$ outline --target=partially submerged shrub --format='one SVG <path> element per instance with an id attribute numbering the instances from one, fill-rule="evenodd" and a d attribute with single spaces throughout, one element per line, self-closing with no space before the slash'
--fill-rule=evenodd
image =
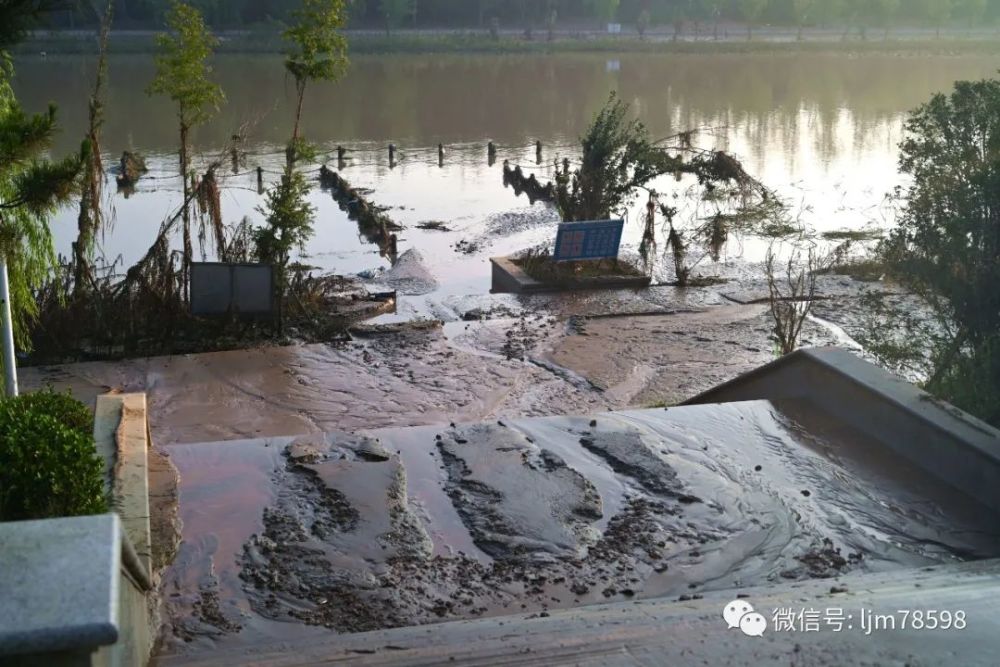
<path id="1" fill-rule="evenodd" d="M 47 391 L 0 400 L 0 521 L 8 521 L 99 514 L 107 511 L 108 507 L 103 477 L 104 465 L 96 450 L 92 432 L 93 420 L 88 409 L 70 396 Z"/>

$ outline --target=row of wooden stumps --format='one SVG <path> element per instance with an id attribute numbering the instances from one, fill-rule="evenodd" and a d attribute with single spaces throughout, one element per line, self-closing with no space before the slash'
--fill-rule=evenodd
<path id="1" fill-rule="evenodd" d="M 345 179 L 336 172 L 323 165 L 320 169 L 319 179 L 322 187 L 329 189 L 342 210 L 348 212 L 350 218 L 357 221 L 359 229 L 370 242 L 379 246 L 381 253 L 394 263 L 398 255 L 398 240 L 395 232 L 403 228 L 384 213 L 376 205 L 369 201 Z"/>
<path id="2" fill-rule="evenodd" d="M 388 145 L 389 169 L 395 168 L 398 163 L 398 156 L 399 150 L 395 144 L 391 143 Z M 488 163 L 491 167 L 496 163 L 497 157 L 497 148 L 495 142 L 491 141 L 487 143 L 487 153 Z M 346 165 L 346 156 L 347 150 L 342 146 L 337 146 L 337 156 L 338 170 L 343 170 Z M 443 143 L 439 143 L 437 147 L 438 159 L 438 165 L 443 168 L 445 164 L 446 153 L 446 149 Z M 537 141 L 535 146 L 536 148 L 536 164 L 541 164 L 543 159 L 543 145 L 541 141 Z M 258 187 L 261 188 L 262 178 L 262 170 L 258 166 Z"/>
<path id="3" fill-rule="evenodd" d="M 552 202 L 556 197 L 556 186 L 552 183 L 542 184 L 533 173 L 526 176 L 520 166 L 511 167 L 510 162 L 505 160 L 503 167 L 503 179 L 504 185 L 513 187 L 516 195 L 526 194 L 532 204 L 538 201 Z"/>

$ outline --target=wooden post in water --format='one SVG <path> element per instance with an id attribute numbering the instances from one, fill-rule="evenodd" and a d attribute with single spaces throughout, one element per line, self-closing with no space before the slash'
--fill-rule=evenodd
<path id="1" fill-rule="evenodd" d="M 541 164 L 542 160 L 543 148 L 542 143 L 539 139 L 536 143 L 536 164 Z"/>
<path id="2" fill-rule="evenodd" d="M 257 188 L 259 194 L 263 194 L 264 190 L 263 171 L 262 167 L 258 166 L 256 170 L 257 174 Z"/>
<path id="3" fill-rule="evenodd" d="M 444 149 L 443 144 L 439 143 L 438 147 L 439 167 L 443 167 L 444 165 L 445 152 Z"/>
<path id="4" fill-rule="evenodd" d="M 388 147 L 389 157 L 389 165 L 390 169 L 394 169 L 396 162 L 396 148 L 394 144 L 390 143 Z"/>
<path id="5" fill-rule="evenodd" d="M 343 147 L 338 145 L 337 150 L 338 171 L 342 171 L 346 165 L 345 155 L 346 157 L 346 151 Z"/>
<path id="6" fill-rule="evenodd" d="M 489 141 L 487 146 L 488 152 L 488 165 L 492 167 L 495 163 L 497 158 L 497 152 L 496 147 L 493 141 Z"/>

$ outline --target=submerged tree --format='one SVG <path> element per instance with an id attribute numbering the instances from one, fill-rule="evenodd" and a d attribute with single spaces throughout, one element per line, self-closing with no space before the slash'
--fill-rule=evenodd
<path id="1" fill-rule="evenodd" d="M 636 191 L 658 175 L 676 170 L 682 162 L 652 144 L 645 126 L 636 119 L 628 119 L 629 105 L 612 93 L 607 104 L 598 114 L 585 136 L 581 138 L 582 150 L 582 165 L 574 171 L 560 170 L 556 176 L 556 202 L 564 221 L 579 221 L 605 219 L 624 208 L 634 198 Z"/>
<path id="2" fill-rule="evenodd" d="M 192 193 L 189 176 L 191 160 L 190 134 L 192 129 L 208 121 L 218 110 L 225 98 L 220 86 L 210 80 L 212 69 L 208 62 L 217 41 L 208 30 L 199 10 L 178 0 L 174 0 L 167 16 L 168 33 L 158 36 L 157 41 L 159 52 L 156 57 L 156 76 L 146 92 L 165 95 L 177 104 L 180 138 L 180 172 L 183 184 L 182 222 L 183 226 L 183 260 L 182 293 L 187 299 L 190 268 L 193 255 L 190 212 Z"/>
<path id="3" fill-rule="evenodd" d="M 99 53 L 94 88 L 88 103 L 88 119 L 89 123 L 87 137 L 91 150 L 84 167 L 82 190 L 78 218 L 78 237 L 73 246 L 74 294 L 80 297 L 92 276 L 92 258 L 96 233 L 101 228 L 103 215 L 102 204 L 103 183 L 105 174 L 101 154 L 100 134 L 103 123 L 103 90 L 107 69 L 107 48 L 113 17 L 113 0 L 109 0 L 98 33 L 98 45 Z"/>
<path id="4" fill-rule="evenodd" d="M 347 40 L 339 31 L 345 26 L 347 18 L 344 0 L 304 0 L 302 6 L 292 14 L 296 21 L 283 35 L 292 43 L 293 49 L 286 55 L 285 68 L 295 79 L 297 100 L 292 138 L 289 148 L 289 159 L 292 163 L 300 149 L 300 124 L 306 87 L 310 81 L 334 81 L 342 77 L 348 65 L 347 52 Z"/>
<path id="5" fill-rule="evenodd" d="M 692 268 L 700 259 L 690 260 L 688 254 L 693 241 L 705 249 L 704 255 L 718 259 L 731 231 L 748 231 L 760 229 L 782 215 L 786 209 L 778 197 L 746 172 L 738 160 L 721 151 L 699 149 L 693 145 L 693 132 L 682 133 L 659 144 L 652 142 L 644 125 L 636 119 L 629 118 L 629 107 L 613 93 L 581 140 L 582 160 L 579 167 L 571 169 L 567 160 L 556 171 L 554 200 L 565 221 L 600 220 L 623 214 L 641 189 L 651 193 L 642 245 L 644 260 L 648 262 L 647 252 L 656 247 L 652 217 L 658 204 L 668 229 L 667 245 L 673 256 L 678 285 L 687 284 Z M 683 192 L 674 192 L 675 198 L 695 203 L 695 210 L 682 220 L 678 208 L 662 200 L 664 196 L 650 189 L 652 180 L 671 173 Z"/>

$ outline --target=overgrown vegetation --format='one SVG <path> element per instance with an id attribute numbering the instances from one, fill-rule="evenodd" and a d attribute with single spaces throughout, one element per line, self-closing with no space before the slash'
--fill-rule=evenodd
<path id="1" fill-rule="evenodd" d="M 902 334 L 896 345 L 875 333 L 867 345 L 888 366 L 912 365 L 921 351 L 927 390 L 999 426 L 1000 422 L 1000 253 L 1000 80 L 958 82 L 950 95 L 939 94 L 914 112 L 906 123 L 906 137 L 901 146 L 900 170 L 912 179 L 910 187 L 900 194 L 905 203 L 899 224 L 879 246 L 878 255 L 891 276 L 919 296 L 932 313 L 931 327 L 915 327 L 893 304 L 875 303 L 874 316 Z"/>
<path id="2" fill-rule="evenodd" d="M 662 216 L 667 252 L 672 256 L 677 285 L 685 286 L 690 283 L 694 267 L 707 256 L 718 260 L 731 234 L 753 231 L 760 232 L 769 225 L 787 225 L 785 206 L 774 193 L 747 173 L 739 161 L 725 152 L 698 148 L 694 143 L 695 132 L 685 132 L 657 143 L 652 142 L 644 125 L 629 115 L 629 106 L 613 94 L 581 140 L 582 162 L 574 169 L 566 159 L 557 167 L 555 182 L 555 202 L 563 219 L 570 222 L 625 217 L 627 208 L 643 190 L 648 193 L 644 232 L 640 253 L 648 269 L 657 250 L 657 211 Z M 663 175 L 673 175 L 675 186 L 670 193 L 659 193 L 653 186 L 654 181 Z M 681 202 L 689 206 L 682 213 Z"/>
<path id="3" fill-rule="evenodd" d="M 798 347 L 803 325 L 809 316 L 816 293 L 816 279 L 818 263 L 815 251 L 810 248 L 804 254 L 798 249 L 792 251 L 783 265 L 779 266 L 777 255 L 773 246 L 768 251 L 765 262 L 765 274 L 767 279 L 769 295 L 768 300 L 770 313 L 774 326 L 772 330 L 778 353 L 783 356 L 794 352 Z"/>
<path id="4" fill-rule="evenodd" d="M 11 521 L 97 514 L 108 511 L 104 480 L 104 463 L 96 453 L 93 435 L 93 419 L 88 408 L 68 395 L 47 390 L 14 398 L 0 399 L 0 521 Z"/>

